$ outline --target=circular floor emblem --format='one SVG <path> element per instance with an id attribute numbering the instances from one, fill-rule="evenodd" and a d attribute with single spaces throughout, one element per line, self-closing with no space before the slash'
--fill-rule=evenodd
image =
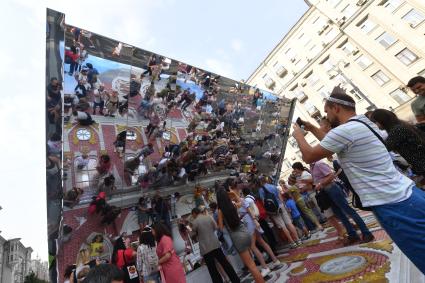
<path id="1" fill-rule="evenodd" d="M 366 264 L 366 260 L 364 257 L 355 255 L 351 255 L 347 256 L 341 256 L 330 260 L 324 263 L 320 266 L 320 272 L 333 275 L 338 275 L 346 273 L 354 270 L 361 267 L 365 264 Z"/>
<path id="2" fill-rule="evenodd" d="M 80 141 L 86 141 L 90 139 L 91 135 L 91 134 L 89 130 L 84 128 L 79 128 L 81 129 L 78 129 L 76 133 L 77 137 Z"/>

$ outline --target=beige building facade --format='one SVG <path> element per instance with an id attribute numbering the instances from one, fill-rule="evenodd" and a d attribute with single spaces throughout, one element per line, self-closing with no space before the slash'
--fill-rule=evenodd
<path id="1" fill-rule="evenodd" d="M 341 85 L 356 101 L 358 113 L 363 113 L 374 107 L 393 110 L 400 118 L 413 121 L 414 117 L 410 110 L 410 104 L 415 95 L 404 86 L 410 78 L 419 75 L 425 75 L 425 0 L 312 0 L 307 2 L 309 9 L 292 28 L 248 79 L 247 83 L 261 88 L 270 90 L 281 96 L 298 99 L 294 119 L 300 117 L 305 120 L 316 121 L 323 115 L 323 100 L 336 85 Z M 291 164 L 302 159 L 301 154 L 294 139 L 289 138 L 282 169 L 282 177 L 286 177 L 291 171 Z M 307 140 L 313 145 L 319 143 L 311 134 L 307 134 Z"/>
<path id="2" fill-rule="evenodd" d="M 31 261 L 31 257 L 32 251 L 31 247 L 26 247 L 20 242 L 20 238 L 18 238 L 7 240 L 0 236 L 0 283 L 23 283 L 26 275 L 28 275 L 30 269 Z"/>

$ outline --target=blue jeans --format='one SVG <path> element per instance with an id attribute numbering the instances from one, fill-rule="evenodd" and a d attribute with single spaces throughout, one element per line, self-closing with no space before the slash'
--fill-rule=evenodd
<path id="1" fill-rule="evenodd" d="M 147 276 L 144 276 L 143 279 L 144 282 L 148 282 L 150 280 L 155 282 L 156 283 L 160 283 L 161 281 L 160 277 L 160 273 L 158 272 L 151 274 Z"/>
<path id="2" fill-rule="evenodd" d="M 416 187 L 414 187 L 412 191 L 412 195 L 406 200 L 396 203 L 381 205 L 372 207 L 375 216 L 381 225 L 394 242 L 400 249 L 417 267 L 421 272 L 425 274 L 425 262 L 424 258 L 425 250 L 425 192 Z"/>
<path id="3" fill-rule="evenodd" d="M 342 223 L 346 229 L 349 236 L 352 237 L 358 237 L 356 232 L 353 226 L 349 221 L 348 217 L 352 218 L 362 232 L 363 236 L 367 236 L 371 234 L 369 230 L 363 220 L 355 210 L 349 205 L 344 193 L 340 186 L 333 183 L 324 189 L 332 201 L 331 207 L 336 217 L 341 220 Z"/>

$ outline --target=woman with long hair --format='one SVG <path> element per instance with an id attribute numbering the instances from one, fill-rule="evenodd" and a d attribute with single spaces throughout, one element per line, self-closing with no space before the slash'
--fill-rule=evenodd
<path id="1" fill-rule="evenodd" d="M 221 187 L 216 191 L 218 210 L 218 226 L 222 231 L 225 226 L 229 232 L 235 248 L 239 254 L 245 266 L 249 269 L 256 283 L 261 283 L 265 282 L 261 274 L 257 268 L 253 259 L 250 253 L 251 237 L 248 232 L 246 228 L 242 223 L 238 214 L 237 210 L 225 189 Z"/>
<path id="2" fill-rule="evenodd" d="M 143 275 L 143 282 L 150 282 L 152 281 L 156 283 L 160 283 L 160 276 L 158 268 L 158 257 L 156 253 L 156 247 L 155 238 L 152 232 L 152 228 L 147 226 L 142 231 L 139 240 L 140 245 L 137 250 L 137 268 L 140 275 Z"/>
<path id="3" fill-rule="evenodd" d="M 412 125 L 411 125 L 404 121 L 399 119 L 393 112 L 383 109 L 376 109 L 371 115 L 371 121 L 375 123 L 381 130 L 385 130 L 389 135 L 385 141 L 386 146 L 389 151 L 394 151 L 400 154 L 411 166 L 414 173 L 418 175 L 425 176 L 425 134 Z"/>
<path id="4" fill-rule="evenodd" d="M 130 238 L 128 237 L 119 237 L 115 242 L 112 255 L 112 264 L 115 264 L 118 268 L 122 269 L 125 265 L 127 263 L 131 263 L 135 261 L 136 252 L 131 248 L 130 242 Z"/>
<path id="5" fill-rule="evenodd" d="M 181 262 L 174 249 L 171 233 L 167 226 L 161 223 L 157 223 L 152 226 L 152 233 L 155 238 L 157 242 L 157 246 L 156 251 L 158 258 L 158 263 L 162 271 L 164 278 L 165 282 L 182 283 L 186 283 L 185 275 L 183 267 Z"/>
<path id="6" fill-rule="evenodd" d="M 268 267 L 266 263 L 263 255 L 257 247 L 257 243 L 263 248 L 273 261 L 272 269 L 282 267 L 282 265 L 278 258 L 275 255 L 268 244 L 265 241 L 262 236 L 264 232 L 261 227 L 256 215 L 255 214 L 255 206 L 256 208 L 255 200 L 249 187 L 245 187 L 242 191 L 244 198 L 240 201 L 242 201 L 242 205 L 239 210 L 242 221 L 247 224 L 249 234 L 251 235 L 251 249 L 260 263 L 262 267 L 261 275 L 264 277 L 271 272 L 270 268 Z"/>

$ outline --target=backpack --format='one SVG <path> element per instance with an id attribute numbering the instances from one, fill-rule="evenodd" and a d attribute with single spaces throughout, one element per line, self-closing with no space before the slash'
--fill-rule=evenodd
<path id="1" fill-rule="evenodd" d="M 257 207 L 259 211 L 259 219 L 266 219 L 267 217 L 267 213 L 265 209 L 262 201 L 257 199 L 255 202 Z"/>
<path id="2" fill-rule="evenodd" d="M 249 198 L 253 200 L 253 201 L 254 202 L 250 203 L 250 207 L 254 213 L 254 216 L 258 219 L 260 215 L 259 209 L 258 208 L 255 202 L 255 198 L 253 196 L 249 195 L 246 197 Z"/>
<path id="3" fill-rule="evenodd" d="M 263 186 L 264 196 L 264 207 L 267 213 L 271 215 L 275 215 L 278 213 L 279 209 L 279 204 L 274 194 L 269 191 Z"/>

